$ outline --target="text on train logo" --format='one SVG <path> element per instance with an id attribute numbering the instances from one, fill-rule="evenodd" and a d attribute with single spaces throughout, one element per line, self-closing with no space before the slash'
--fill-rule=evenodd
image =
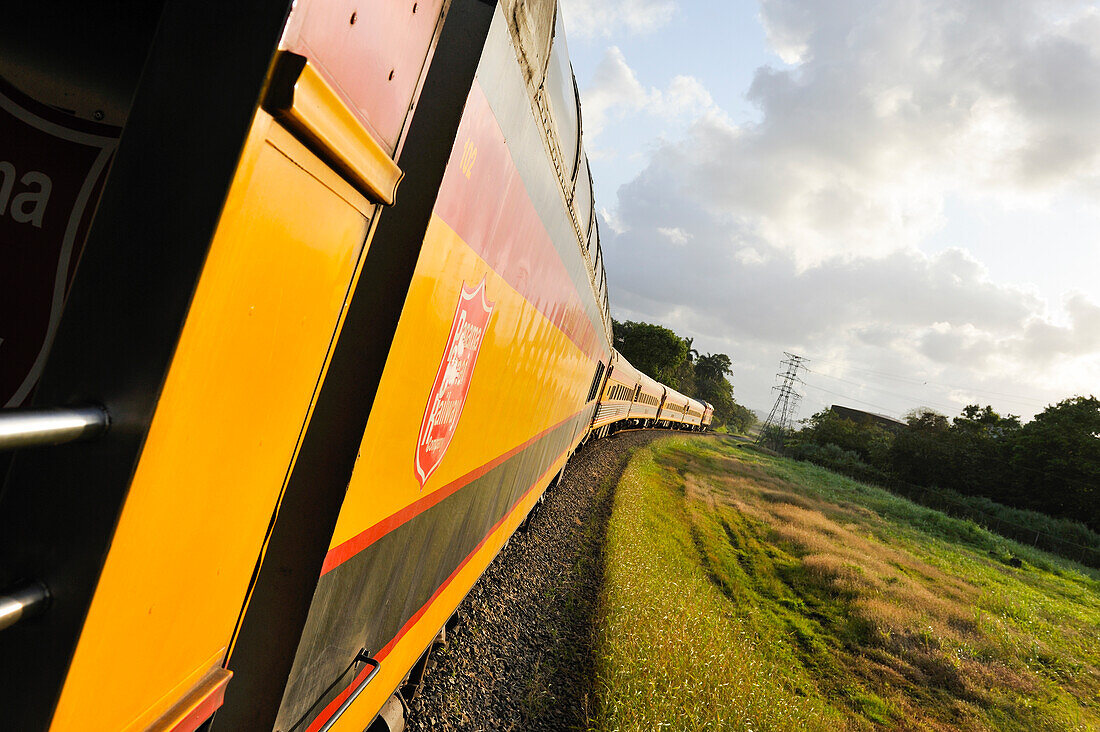
<path id="1" fill-rule="evenodd" d="M 495 303 L 489 303 L 485 297 L 485 280 L 472 290 L 463 285 L 441 362 L 428 398 L 419 433 L 414 465 L 417 478 L 422 488 L 441 461 L 455 432 L 468 394 L 474 369 Z"/>
<path id="2" fill-rule="evenodd" d="M 37 228 L 41 228 L 44 214 L 52 188 L 52 180 L 40 171 L 30 171 L 19 177 L 15 166 L 7 161 L 0 161 L 0 216 L 10 215 L 11 219 L 18 223 L 28 223 Z M 20 189 L 15 187 L 17 180 L 21 185 Z"/>

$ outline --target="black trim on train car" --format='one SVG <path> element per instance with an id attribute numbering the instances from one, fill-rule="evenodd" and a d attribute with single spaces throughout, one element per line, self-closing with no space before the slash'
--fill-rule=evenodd
<path id="1" fill-rule="evenodd" d="M 42 581 L 50 588 L 53 603 L 42 616 L 0 632 L 0 656 L 9 670 L 0 686 L 0 704 L 6 729 L 43 730 L 50 722 L 199 277 L 290 6 L 287 0 L 201 3 L 167 0 L 153 37 L 133 102 L 36 397 L 37 405 L 64 405 L 91 401 L 105 405 L 111 414 L 111 432 L 93 443 L 23 451 L 13 462 L 0 502 L 0 587 L 25 577 Z"/>
<path id="2" fill-rule="evenodd" d="M 398 163 L 406 175 L 395 207 L 382 211 L 297 459 L 291 474 L 227 666 L 236 675 L 227 690 L 225 704 L 214 718 L 214 730 L 270 730 L 280 705 L 361 440 L 408 290 L 496 5 L 486 0 L 454 0 L 449 8 Z"/>
<path id="3" fill-rule="evenodd" d="M 394 640 L 405 625 L 453 575 L 540 480 L 549 481 L 555 473 L 548 473 L 554 462 L 567 455 L 577 427 L 590 417 L 584 409 L 553 428 L 538 440 L 435 505 L 407 520 L 322 576 L 318 582 L 313 612 L 305 625 L 295 667 L 291 673 L 280 721 L 297 719 L 312 706 L 323 708 L 346 688 L 330 684 L 339 677 L 349 659 L 339 650 L 357 644 L 376 654 Z"/>

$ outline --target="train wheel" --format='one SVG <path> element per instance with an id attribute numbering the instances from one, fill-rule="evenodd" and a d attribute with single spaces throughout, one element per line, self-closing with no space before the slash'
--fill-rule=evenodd
<path id="1" fill-rule="evenodd" d="M 367 729 L 366 732 L 403 732 L 405 727 L 405 706 L 400 694 L 396 693 L 389 697 L 376 718 Z"/>

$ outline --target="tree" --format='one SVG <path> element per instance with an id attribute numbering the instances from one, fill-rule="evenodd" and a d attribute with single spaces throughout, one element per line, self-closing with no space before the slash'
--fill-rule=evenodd
<path id="1" fill-rule="evenodd" d="M 1018 430 L 1020 426 L 1019 416 L 1011 415 L 1003 417 L 998 414 L 988 405 L 982 409 L 975 403 L 964 408 L 960 416 L 952 419 L 953 428 L 963 432 L 996 438 L 1002 438 Z"/>
<path id="2" fill-rule="evenodd" d="M 695 398 L 708 402 L 714 407 L 714 426 L 728 425 L 735 432 L 744 433 L 758 421 L 753 411 L 737 403 L 734 399 L 732 385 L 728 379 L 732 374 L 732 362 L 728 355 L 718 353 L 698 356 L 694 364 Z"/>
<path id="3" fill-rule="evenodd" d="M 613 321 L 613 335 L 615 348 L 632 364 L 644 373 L 693 398 L 710 403 L 714 409 L 713 423 L 715 427 L 725 424 L 742 433 L 758 421 L 754 412 L 734 402 L 733 388 L 728 378 L 732 373 L 732 361 L 727 354 L 700 354 L 693 346 L 693 338 L 679 338 L 673 331 L 658 325 L 629 321 L 623 322 Z"/>
<path id="4" fill-rule="evenodd" d="M 947 438 L 950 442 L 951 464 L 951 476 L 945 487 L 950 487 L 962 493 L 983 496 L 1005 502 L 1011 502 L 1013 476 L 1009 466 L 1009 445 L 1012 438 L 1020 428 L 1019 417 L 1012 415 L 1001 417 L 989 404 L 983 408 L 975 403 L 964 408 L 960 416 L 953 418 Z"/>
<path id="5" fill-rule="evenodd" d="M 698 383 L 709 382 L 717 382 L 724 379 L 732 374 L 732 362 L 727 354 L 708 354 L 704 356 L 698 356 L 694 364 L 695 376 Z"/>
<path id="6" fill-rule="evenodd" d="M 693 363 L 686 358 L 677 368 L 670 378 L 666 383 L 670 386 L 686 395 L 695 395 L 698 391 Z"/>
<path id="7" fill-rule="evenodd" d="M 710 403 L 714 409 L 713 419 L 715 426 L 727 424 L 735 428 L 740 425 L 731 424 L 731 420 L 736 414 L 736 404 L 733 398 L 733 390 L 727 376 L 732 374 L 732 363 L 726 354 L 708 354 L 697 358 L 694 364 L 694 377 L 695 387 L 694 394 L 696 398 Z"/>
<path id="8" fill-rule="evenodd" d="M 693 347 L 694 338 L 683 338 L 687 348 L 687 360 L 692 363 L 694 363 L 700 354 L 698 350 Z"/>
<path id="9" fill-rule="evenodd" d="M 947 487 L 952 475 L 952 458 L 949 435 L 950 425 L 947 417 L 932 410 L 923 408 L 912 411 L 906 415 L 907 426 L 897 434 L 891 447 L 889 457 L 891 470 L 904 481 L 920 485 Z"/>
<path id="10" fill-rule="evenodd" d="M 1100 401 L 1095 397 L 1076 396 L 1049 407 L 1024 426 L 1016 415 L 1000 415 L 990 406 L 968 405 L 954 419 L 925 408 L 908 413 L 906 426 L 895 434 L 870 422 L 853 421 L 825 409 L 805 421 L 793 444 L 796 456 L 850 472 L 860 461 L 885 477 L 916 485 L 950 489 L 968 495 L 983 496 L 1003 504 L 1037 511 L 1053 516 L 1079 520 L 1095 530 L 1100 528 Z"/>
<path id="11" fill-rule="evenodd" d="M 671 330 L 658 325 L 628 321 L 621 323 L 613 320 L 613 335 L 615 348 L 634 366 L 651 377 L 676 388 L 680 380 L 680 370 L 688 357 L 688 344 Z"/>
<path id="12" fill-rule="evenodd" d="M 738 433 L 746 433 L 758 420 L 757 415 L 750 409 L 733 401 L 729 416 L 724 421 L 732 430 Z"/>
<path id="13" fill-rule="evenodd" d="M 1100 529 L 1100 403 L 1096 397 L 1076 396 L 1049 407 L 1016 432 L 1011 439 L 1011 462 L 1016 471 L 1016 497 L 1023 506 L 1053 515 L 1078 518 L 1094 529 Z"/>
<path id="14" fill-rule="evenodd" d="M 889 466 L 889 455 L 894 439 L 894 433 L 887 430 L 872 421 L 869 417 L 863 420 L 855 420 L 839 415 L 831 409 L 824 409 L 803 422 L 807 425 L 797 434 L 797 441 L 821 446 L 834 445 L 842 450 L 856 453 L 862 461 L 880 470 L 886 471 Z"/>

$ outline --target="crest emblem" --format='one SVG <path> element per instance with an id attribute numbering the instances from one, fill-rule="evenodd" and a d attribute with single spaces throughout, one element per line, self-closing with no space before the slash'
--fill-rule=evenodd
<path id="1" fill-rule="evenodd" d="M 120 128 L 74 119 L 39 104 L 0 81 L 0 407 L 16 407 L 26 402 L 39 378 L 58 323 L 71 278 L 103 180 L 103 174 L 116 145 Z"/>
<path id="2" fill-rule="evenodd" d="M 474 369 L 495 303 L 487 302 L 485 295 L 485 279 L 475 289 L 469 290 L 464 282 L 441 363 L 438 369 L 421 423 L 415 457 L 415 473 L 422 489 L 440 463 L 451 441 L 461 415 L 470 386 Z"/>

